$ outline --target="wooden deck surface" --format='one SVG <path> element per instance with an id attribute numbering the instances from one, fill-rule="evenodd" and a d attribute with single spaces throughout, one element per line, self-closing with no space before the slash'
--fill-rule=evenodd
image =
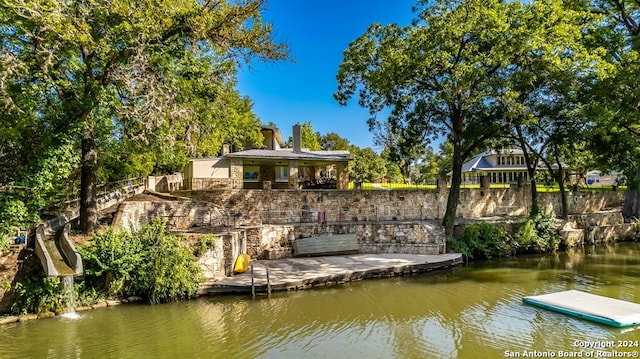
<path id="1" fill-rule="evenodd" d="M 287 258 L 275 260 L 261 260 L 252 262 L 254 270 L 253 277 L 257 292 L 267 292 L 267 266 L 269 271 L 269 284 L 272 291 L 299 289 L 343 283 L 370 278 L 389 277 L 400 275 L 424 272 L 442 268 L 446 268 L 463 264 L 462 255 L 454 253 L 435 255 L 397 254 L 361 254 L 295 258 Z M 252 276 L 250 270 L 248 272 L 232 276 L 213 279 L 202 284 L 199 291 L 200 295 L 232 293 L 251 293 L 251 284 Z"/>

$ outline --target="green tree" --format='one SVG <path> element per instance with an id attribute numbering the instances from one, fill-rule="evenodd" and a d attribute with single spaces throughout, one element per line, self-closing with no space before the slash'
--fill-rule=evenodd
<path id="1" fill-rule="evenodd" d="M 301 126 L 300 132 L 301 138 L 301 147 L 308 149 L 312 151 L 317 151 L 321 150 L 320 137 L 321 135 L 318 133 L 313 131 L 312 125 L 308 120 L 302 124 L 296 123 Z M 287 144 L 289 147 L 293 147 L 293 137 L 289 137 Z"/>
<path id="2" fill-rule="evenodd" d="M 404 176 L 404 174 L 398 163 L 398 158 L 394 156 L 392 161 L 392 156 L 391 152 L 388 148 L 384 148 L 380 154 L 380 158 L 384 161 L 385 169 L 385 175 L 390 178 L 393 182 L 398 183 L 402 182 L 403 183 L 408 183 L 407 179 Z"/>
<path id="3" fill-rule="evenodd" d="M 350 150 L 353 161 L 349 167 L 349 177 L 351 181 L 362 182 L 370 182 L 375 179 L 384 176 L 386 173 L 385 162 L 372 148 L 365 148 L 361 149 L 356 146 L 352 146 Z"/>
<path id="4" fill-rule="evenodd" d="M 421 158 L 419 162 L 415 165 L 415 169 L 412 173 L 413 179 L 416 183 L 420 183 L 435 182 L 439 176 L 445 175 L 451 171 L 451 153 L 452 148 L 448 142 L 442 142 L 440 145 L 440 150 L 437 154 L 430 146 Z"/>
<path id="5" fill-rule="evenodd" d="M 424 155 L 426 149 L 424 137 L 425 133 L 420 126 L 411 123 L 405 124 L 391 116 L 389 123 L 374 123 L 370 120 L 370 127 L 373 126 L 375 135 L 375 143 L 384 147 L 383 153 L 386 160 L 390 162 L 399 170 L 403 183 L 409 183 L 411 179 L 411 169 L 417 159 Z"/>
<path id="6" fill-rule="evenodd" d="M 352 146 L 348 140 L 342 137 L 335 133 L 332 132 L 325 135 L 318 135 L 321 148 L 324 150 L 349 150 Z"/>
<path id="7" fill-rule="evenodd" d="M 71 141 L 80 160 L 81 229 L 86 233 L 93 232 L 97 225 L 97 202 L 96 193 L 99 143 L 105 138 L 123 136 L 143 145 L 175 154 L 174 144 L 180 142 L 187 146 L 201 123 L 207 119 L 219 121 L 224 111 L 207 109 L 224 89 L 225 80 L 234 74 L 235 62 L 256 57 L 264 60 L 286 58 L 285 48 L 271 40 L 271 26 L 261 21 L 262 0 L 235 2 L 166 1 L 160 2 L 145 0 L 135 2 L 124 0 L 69 1 L 3 0 L 0 15 L 2 62 L 0 81 L 1 100 L 5 113 L 13 123 L 24 118 L 46 130 L 58 141 Z"/>
<path id="8" fill-rule="evenodd" d="M 387 121 L 393 127 L 406 129 L 404 133 L 426 140 L 439 136 L 447 138 L 453 145 L 453 175 L 444 222 L 451 234 L 459 197 L 462 164 L 488 139 L 497 135 L 505 124 L 502 112 L 502 98 L 511 95 L 503 89 L 502 79 L 519 45 L 512 33 L 512 28 L 516 26 L 520 3 L 504 3 L 500 1 L 480 1 L 470 0 L 461 2 L 453 1 L 439 1 L 434 4 L 423 0 L 418 3 L 419 17 L 412 27 L 402 28 L 394 24 L 385 26 L 374 24 L 364 34 L 349 45 L 338 73 L 338 90 L 334 96 L 340 104 L 345 104 L 357 91 L 360 105 L 369 109 L 373 115 L 369 122 L 376 122 L 375 115 L 386 108 L 392 109 Z"/>
<path id="9" fill-rule="evenodd" d="M 623 170 L 627 179 L 627 190 L 622 214 L 626 217 L 640 217 L 640 168 L 637 159 L 640 154 L 640 91 L 640 85 L 637 80 L 640 75 L 640 17 L 640 5 L 637 1 L 623 0 L 595 0 L 591 2 L 593 12 L 605 15 L 605 21 L 593 37 L 593 41 L 607 49 L 609 60 L 616 68 L 615 76 L 611 76 L 591 87 L 591 98 L 585 112 L 594 123 L 590 135 L 592 151 L 603 170 Z"/>
<path id="10" fill-rule="evenodd" d="M 511 90 L 518 95 L 508 102 L 513 125 L 506 137 L 510 138 L 522 148 L 531 183 L 532 215 L 538 212 L 538 207 L 535 174 L 539 162 L 543 164 L 560 187 L 562 210 L 560 215 L 565 218 L 569 214 L 565 184 L 568 164 L 578 165 L 578 159 L 584 148 L 585 133 L 588 123 L 582 115 L 584 104 L 584 89 L 606 77 L 611 72 L 611 67 L 602 56 L 607 51 L 589 40 L 591 35 L 597 28 L 601 17 L 590 13 L 586 7 L 570 6 L 554 1 L 539 1 L 529 4 L 525 9 L 523 20 L 529 30 L 526 37 L 536 39 L 545 39 L 544 45 L 528 41 L 513 62 L 513 70 L 509 74 Z"/>
<path id="11" fill-rule="evenodd" d="M 566 3 L 555 0 L 541 0 L 527 3 L 496 1 L 442 1 L 432 4 L 426 1 L 419 1 L 419 19 L 410 27 L 372 25 L 365 34 L 349 45 L 338 73 L 338 90 L 334 97 L 343 104 L 357 93 L 360 105 L 369 109 L 374 115 L 387 108 L 391 110 L 387 123 L 399 123 L 417 138 L 432 139 L 436 134 L 444 137 L 453 146 L 451 187 L 443 223 L 451 234 L 459 197 L 462 164 L 491 140 L 501 138 L 505 130 L 531 117 L 525 102 L 528 95 L 543 101 L 543 106 L 536 110 L 549 124 L 551 119 L 567 123 L 578 115 L 574 104 L 577 79 L 590 77 L 595 80 L 589 61 L 597 61 L 603 50 L 585 46 L 596 23 L 582 3 Z M 573 106 L 560 112 L 559 105 L 553 103 L 555 98 Z M 536 86 L 534 91 L 521 91 L 526 83 L 527 78 Z M 540 83 L 531 68 L 545 70 Z M 561 73 L 561 69 L 575 71 L 574 75 Z M 556 164 L 559 155 L 556 150 L 552 156 Z M 558 139 L 562 132 L 555 131 Z"/>

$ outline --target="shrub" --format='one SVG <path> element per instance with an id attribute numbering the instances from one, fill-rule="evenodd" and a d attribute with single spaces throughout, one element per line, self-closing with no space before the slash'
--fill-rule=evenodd
<path id="1" fill-rule="evenodd" d="M 141 241 L 129 232 L 117 232 L 110 228 L 106 231 L 94 235 L 92 243 L 87 246 L 82 246 L 78 248 L 83 261 L 85 279 L 90 283 L 90 286 L 99 286 L 101 290 L 108 296 L 128 295 L 131 290 L 131 275 L 140 265 L 143 259 L 143 249 Z"/>
<path id="2" fill-rule="evenodd" d="M 194 251 L 194 256 L 199 257 L 201 257 L 207 250 L 216 248 L 215 247 L 216 241 L 216 237 L 212 234 L 205 234 L 199 238 L 199 242 L 197 246 Z"/>
<path id="3" fill-rule="evenodd" d="M 22 200 L 17 198 L 11 193 L 0 193 L 0 253 L 7 252 L 14 237 L 18 229 L 24 229 L 28 228 L 30 224 L 38 220 L 37 212 L 30 211 L 27 205 Z"/>
<path id="4" fill-rule="evenodd" d="M 489 258 L 496 256 L 502 256 L 511 251 L 512 247 L 511 240 L 506 232 L 503 228 L 491 223 L 482 222 L 468 226 L 461 237 L 453 240 L 449 242 L 449 248 L 455 252 L 461 253 L 468 258 L 480 257 Z"/>
<path id="5" fill-rule="evenodd" d="M 553 251 L 557 249 L 559 244 L 559 236 L 555 228 L 555 216 L 553 211 L 549 211 L 541 210 L 531 215 L 520 227 L 516 233 L 515 238 L 520 251 L 531 252 L 542 252 Z"/>
<path id="6" fill-rule="evenodd" d="M 165 232 L 165 222 L 157 218 L 137 232 L 116 232 L 112 229 L 94 236 L 93 243 L 79 248 L 84 264 L 86 281 L 94 286 L 103 286 L 101 290 L 108 296 L 130 296 L 135 295 L 143 297 L 152 303 L 165 302 L 190 297 L 196 293 L 200 279 L 200 269 L 188 248 L 177 237 Z"/>
<path id="7" fill-rule="evenodd" d="M 190 297 L 196 293 L 201 277 L 201 271 L 189 249 L 176 237 L 165 232 L 165 222 L 156 219 L 137 233 L 145 249 L 144 256 L 144 261 L 134 274 L 134 285 L 132 289 L 148 299 L 152 304 Z"/>
<path id="8" fill-rule="evenodd" d="M 17 314 L 55 312 L 66 308 L 67 300 L 63 293 L 63 286 L 59 278 L 51 277 L 53 278 L 46 277 L 44 273 L 39 265 L 33 265 L 26 270 L 22 279 L 14 285 L 11 289 L 13 293 L 13 302 L 11 307 L 11 311 Z"/>

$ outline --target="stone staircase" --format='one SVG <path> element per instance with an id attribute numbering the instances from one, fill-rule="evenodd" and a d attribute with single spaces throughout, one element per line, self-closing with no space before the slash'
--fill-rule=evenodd
<path id="1" fill-rule="evenodd" d="M 634 235 L 634 225 L 631 223 L 626 223 L 620 209 L 615 210 L 601 211 L 585 214 L 580 214 L 570 215 L 568 220 L 560 224 L 561 241 L 561 245 L 569 247 L 579 246 L 585 244 L 598 243 L 612 241 L 622 238 L 629 237 Z"/>

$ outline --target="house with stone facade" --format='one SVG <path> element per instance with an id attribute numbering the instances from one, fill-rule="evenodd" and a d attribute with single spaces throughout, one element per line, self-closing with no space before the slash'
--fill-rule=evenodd
<path id="1" fill-rule="evenodd" d="M 312 151 L 301 147 L 301 126 L 296 124 L 293 128 L 293 148 L 284 148 L 285 143 L 280 132 L 277 128 L 263 126 L 261 130 L 263 141 L 261 148 L 252 148 L 240 151 L 232 151 L 228 145 L 223 146 L 222 156 L 211 158 L 192 158 L 183 171 L 184 180 L 183 188 L 189 190 L 226 189 L 288 189 L 325 188 L 346 189 L 348 185 L 348 165 L 350 158 L 350 151 Z"/>

